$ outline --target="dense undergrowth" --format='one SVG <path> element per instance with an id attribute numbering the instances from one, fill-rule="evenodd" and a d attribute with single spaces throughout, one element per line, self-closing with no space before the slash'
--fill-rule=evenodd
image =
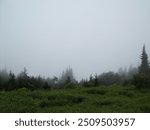
<path id="1" fill-rule="evenodd" d="M 63 112 L 68 112 L 66 113 L 73 112 L 107 112 L 141 112 L 150 112 L 150 90 L 138 90 L 136 89 L 132 86 L 125 87 L 119 86 L 101 86 L 97 87 L 85 88 L 80 87 L 76 88 L 60 89 L 44 90 L 36 90 L 32 91 L 25 88 L 23 88 L 16 90 L 6 92 L 1 90 L 0 95 L 0 112 L 10 112 L 19 113 L 17 112 L 24 113 L 33 113 L 42 112 L 40 113 L 47 112 L 54 112 L 52 113 L 58 112 L 62 113 Z"/>

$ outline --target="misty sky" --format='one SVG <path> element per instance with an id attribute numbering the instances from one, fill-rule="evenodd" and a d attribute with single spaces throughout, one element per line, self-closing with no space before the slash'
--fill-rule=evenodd
<path id="1" fill-rule="evenodd" d="M 91 74 L 100 73 L 112 70 L 112 71 L 116 71 L 121 67 L 127 67 L 131 65 L 136 66 L 140 64 L 140 56 L 143 44 L 145 44 L 147 52 L 150 58 L 150 0 L 0 0 L 0 69 L 6 68 L 18 74 L 25 67 L 26 67 L 30 75 L 37 75 L 54 77 L 54 75 L 59 76 L 69 65 L 73 70 L 77 79 L 88 77 Z"/>

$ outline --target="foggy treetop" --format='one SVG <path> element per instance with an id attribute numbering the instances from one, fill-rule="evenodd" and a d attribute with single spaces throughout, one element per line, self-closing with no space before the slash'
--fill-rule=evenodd
<path id="1" fill-rule="evenodd" d="M 110 70 L 117 71 L 119 67 L 127 67 L 131 64 L 137 67 L 140 63 L 140 59 L 141 49 L 144 43 L 146 46 L 146 52 L 150 55 L 150 6 L 150 0 L 75 0 L 10 0 L 0 0 L 0 68 L 6 68 L 11 70 L 16 73 L 18 73 L 25 67 L 27 68 L 30 74 L 37 75 L 39 74 L 43 76 L 58 76 L 63 70 L 69 66 L 73 68 L 76 78 L 79 79 L 84 78 L 92 74 L 105 72 Z"/>

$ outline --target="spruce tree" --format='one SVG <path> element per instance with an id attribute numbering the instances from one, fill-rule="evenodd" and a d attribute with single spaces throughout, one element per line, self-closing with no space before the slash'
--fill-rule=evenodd
<path id="1" fill-rule="evenodd" d="M 139 68 L 139 73 L 141 74 L 148 75 L 149 73 L 150 68 L 148 58 L 148 56 L 146 52 L 145 46 L 144 44 L 142 53 L 141 58 L 141 64 Z"/>
<path id="2" fill-rule="evenodd" d="M 139 67 L 139 73 L 135 75 L 133 79 L 133 84 L 137 87 L 135 88 L 141 89 L 146 88 L 150 88 L 150 68 L 148 58 L 148 56 L 145 49 L 145 45 L 144 44 L 142 53 L 141 58 L 141 65 Z"/>

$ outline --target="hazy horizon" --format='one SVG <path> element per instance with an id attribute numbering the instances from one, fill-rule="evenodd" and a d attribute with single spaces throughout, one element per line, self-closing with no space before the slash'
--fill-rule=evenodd
<path id="1" fill-rule="evenodd" d="M 47 77 L 60 76 L 63 70 L 65 70 L 68 66 L 72 68 L 77 79 L 86 78 L 91 74 L 99 74 L 110 71 L 116 71 L 121 67 L 129 67 L 131 64 L 136 67 L 140 64 L 140 57 L 144 43 L 149 57 L 150 57 L 150 0 L 71 0 L 12 0 L 0 0 L 0 69 L 6 68 L 15 73 L 19 73 L 25 67 L 27 68 L 29 75 L 39 75 Z"/>

